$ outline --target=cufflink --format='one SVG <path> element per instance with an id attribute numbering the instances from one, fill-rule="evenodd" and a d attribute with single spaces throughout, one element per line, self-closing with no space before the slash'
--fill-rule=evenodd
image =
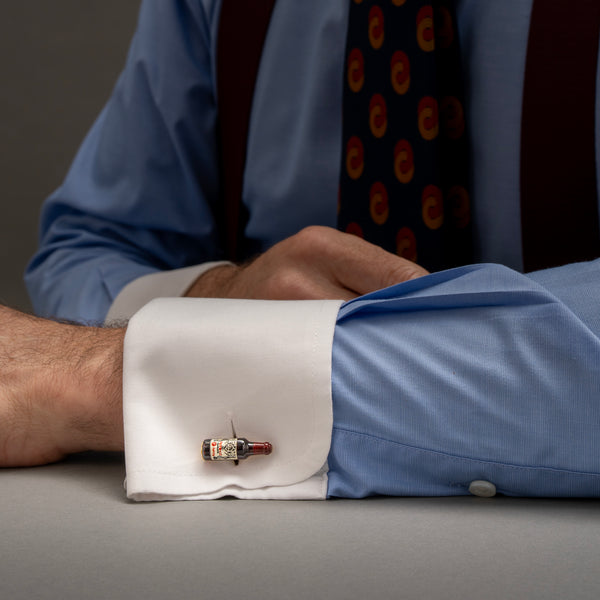
<path id="1" fill-rule="evenodd" d="M 252 442 L 246 439 L 238 437 L 232 420 L 231 419 L 232 438 L 213 438 L 203 440 L 202 447 L 202 458 L 206 461 L 228 461 L 233 462 L 237 466 L 239 461 L 255 455 L 270 455 L 272 451 L 272 444 L 268 442 Z"/>
<path id="2" fill-rule="evenodd" d="M 246 459 L 251 456 L 260 455 L 269 455 L 272 451 L 272 444 L 268 442 L 252 442 L 244 438 L 233 437 L 235 438 L 221 438 L 205 439 L 202 444 L 202 456 L 205 461 L 232 461 L 237 464 L 239 460 Z"/>

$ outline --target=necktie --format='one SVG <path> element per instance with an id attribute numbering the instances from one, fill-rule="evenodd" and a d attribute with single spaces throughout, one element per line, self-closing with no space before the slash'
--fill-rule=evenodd
<path id="1" fill-rule="evenodd" d="M 458 40 L 450 1 L 412 0 L 351 0 L 347 41 L 344 86 L 342 158 L 339 194 L 338 229 L 358 235 L 433 271 L 469 262 L 471 257 L 470 200 L 467 188 L 467 145 L 460 76 Z"/>

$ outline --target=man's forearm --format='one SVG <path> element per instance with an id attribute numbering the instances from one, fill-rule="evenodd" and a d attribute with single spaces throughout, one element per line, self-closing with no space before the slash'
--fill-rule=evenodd
<path id="1" fill-rule="evenodd" d="M 122 397 L 122 349 L 125 330 L 88 327 L 59 323 L 28 315 L 0 306 L 0 466 L 27 466 L 52 462 L 70 453 L 88 450 L 119 450 L 123 448 Z"/>

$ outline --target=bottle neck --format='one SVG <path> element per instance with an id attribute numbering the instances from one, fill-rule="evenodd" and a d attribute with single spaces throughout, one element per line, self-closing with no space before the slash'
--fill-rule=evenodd
<path id="1" fill-rule="evenodd" d="M 271 454 L 272 450 L 272 445 L 268 442 L 249 442 L 248 446 L 248 453 L 252 455 L 267 455 Z"/>

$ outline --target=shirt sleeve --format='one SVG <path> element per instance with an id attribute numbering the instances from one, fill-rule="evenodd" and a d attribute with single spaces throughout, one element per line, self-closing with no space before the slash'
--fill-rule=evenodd
<path id="1" fill-rule="evenodd" d="M 485 481 L 488 489 L 514 496 L 600 496 L 600 323 L 597 306 L 600 295 L 600 260 L 524 275 L 500 265 L 476 265 L 430 275 L 350 302 L 341 309 L 335 331 L 332 374 L 334 426 L 329 462 L 329 496 L 359 497 L 376 494 L 419 496 L 468 494 L 474 482 Z"/>
<path id="2" fill-rule="evenodd" d="M 44 204 L 41 219 L 40 247 L 27 269 L 26 280 L 36 312 L 42 315 L 96 323 L 103 321 L 111 304 L 126 285 L 137 278 L 162 271 L 194 265 L 221 258 L 211 209 L 218 192 L 218 170 L 215 134 L 216 118 L 211 47 L 213 15 L 206 13 L 210 4 L 185 0 L 146 0 L 142 3 L 138 24 L 124 69 L 107 104 L 84 141 L 63 184 Z"/>
<path id="3" fill-rule="evenodd" d="M 146 304 L 155 298 L 183 296 L 196 279 L 209 270 L 217 266 L 232 264 L 226 261 L 218 261 L 216 262 L 208 262 L 188 267 L 152 273 L 135 279 L 123 288 L 111 305 L 105 320 L 107 324 L 118 322 L 129 319 Z"/>

